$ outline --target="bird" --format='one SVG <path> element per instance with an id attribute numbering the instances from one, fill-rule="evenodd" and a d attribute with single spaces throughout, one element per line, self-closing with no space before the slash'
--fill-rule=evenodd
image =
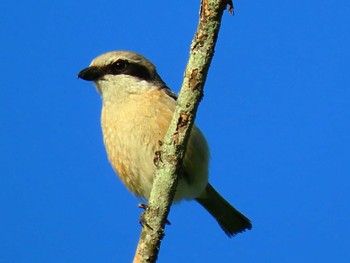
<path id="1" fill-rule="evenodd" d="M 143 56 L 134 52 L 121 50 L 123 51 L 111 51 L 98 56 L 92 60 L 91 64 L 78 73 L 78 78 L 93 82 L 102 99 L 101 123 L 104 143 L 109 160 L 114 170 L 128 190 L 138 197 L 147 200 L 150 195 L 156 167 L 155 160 L 155 153 L 160 151 L 162 142 L 170 124 L 177 102 L 177 97 L 160 77 L 153 63 Z M 226 234 L 230 237 L 253 228 L 250 220 L 246 217 L 221 196 L 208 181 L 209 169 L 209 146 L 203 134 L 197 126 L 193 124 L 182 165 L 182 172 L 179 176 L 173 203 L 177 203 L 183 200 L 195 200 L 207 210 L 215 219 Z"/>

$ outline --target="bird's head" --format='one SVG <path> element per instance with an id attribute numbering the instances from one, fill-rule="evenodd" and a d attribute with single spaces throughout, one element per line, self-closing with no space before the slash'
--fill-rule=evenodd
<path id="1" fill-rule="evenodd" d="M 80 71 L 77 77 L 85 80 L 94 82 L 99 92 L 103 95 L 103 93 L 111 89 L 119 89 L 119 91 L 128 91 L 132 93 L 140 89 L 146 88 L 150 83 L 154 86 L 164 86 L 165 84 L 159 76 L 154 65 L 147 59 L 141 55 L 134 52 L 126 51 L 111 51 L 103 54 L 97 57 L 91 62 L 90 66 Z"/>

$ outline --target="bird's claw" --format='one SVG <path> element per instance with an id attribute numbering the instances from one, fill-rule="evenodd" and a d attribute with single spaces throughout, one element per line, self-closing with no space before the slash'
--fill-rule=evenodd
<path id="1" fill-rule="evenodd" d="M 144 213 L 145 213 L 148 207 L 148 205 L 141 203 L 137 205 L 139 206 L 138 207 L 144 210 L 141 214 L 139 221 L 140 225 L 143 227 L 144 225 L 153 230 L 152 227 L 149 226 L 146 221 L 144 217 Z M 171 225 L 171 223 L 167 218 L 165 224 L 167 225 Z"/>

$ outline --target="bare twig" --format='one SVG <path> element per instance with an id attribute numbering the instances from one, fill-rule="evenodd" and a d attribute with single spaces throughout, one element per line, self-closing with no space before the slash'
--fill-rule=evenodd
<path id="1" fill-rule="evenodd" d="M 227 5 L 233 10 L 232 0 L 201 0 L 199 24 L 194 38 L 191 45 L 190 56 L 184 75 L 184 79 L 178 99 L 178 104 L 174 113 L 173 118 L 168 131 L 165 137 L 162 147 L 161 157 L 157 163 L 158 165 L 152 191 L 149 200 L 147 209 L 142 219 L 148 224 L 144 224 L 133 263 L 156 262 L 161 241 L 164 235 L 164 229 L 177 184 L 177 176 L 180 170 L 188 139 L 192 125 L 193 125 L 199 103 L 203 95 L 203 89 L 207 74 L 213 55 L 223 13 Z"/>

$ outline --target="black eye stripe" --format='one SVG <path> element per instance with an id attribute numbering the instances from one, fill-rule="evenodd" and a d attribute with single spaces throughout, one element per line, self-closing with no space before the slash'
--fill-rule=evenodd
<path id="1" fill-rule="evenodd" d="M 141 65 L 137 64 L 124 60 L 120 60 L 116 62 L 103 68 L 103 70 L 105 74 L 114 75 L 122 75 L 120 74 L 133 76 L 144 80 L 149 80 L 151 79 L 151 75 L 147 68 Z"/>

